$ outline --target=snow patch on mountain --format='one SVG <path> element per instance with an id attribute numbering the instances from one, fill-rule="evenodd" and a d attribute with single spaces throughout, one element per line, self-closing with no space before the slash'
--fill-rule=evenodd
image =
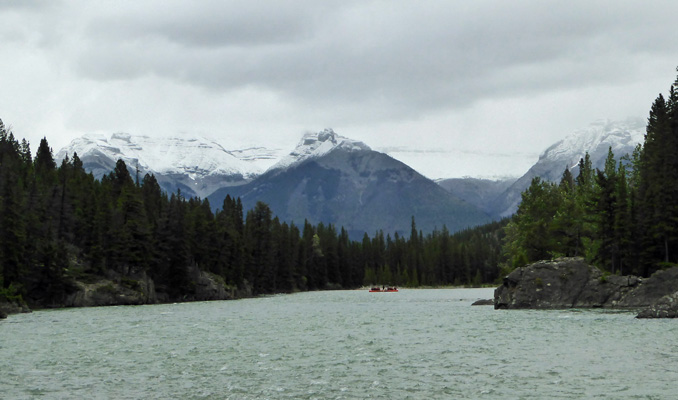
<path id="1" fill-rule="evenodd" d="M 122 133 L 111 134 L 87 134 L 72 141 L 69 145 L 58 152 L 56 158 L 60 160 L 77 152 L 80 158 L 101 153 L 113 160 L 122 159 L 129 167 L 161 174 L 186 174 L 192 179 L 209 176 L 226 175 L 240 175 L 245 179 L 250 179 L 261 173 L 263 169 L 257 162 L 260 155 L 264 160 L 275 157 L 275 153 L 261 148 L 251 148 L 232 152 L 227 150 L 215 141 L 202 137 L 182 137 L 160 138 Z"/>
<path id="2" fill-rule="evenodd" d="M 337 149 L 343 149 L 347 151 L 368 151 L 372 149 L 363 142 L 350 139 L 339 135 L 331 129 L 326 129 L 317 133 L 308 133 L 304 135 L 302 139 L 294 150 L 271 167 L 268 171 L 283 170 L 298 165 L 307 160 L 321 157 Z"/>

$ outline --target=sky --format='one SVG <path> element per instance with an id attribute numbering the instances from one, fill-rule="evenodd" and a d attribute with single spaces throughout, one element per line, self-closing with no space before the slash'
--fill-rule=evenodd
<path id="1" fill-rule="evenodd" d="M 424 0 L 364 0 L 188 1 L 166 0 L 72 1 L 0 0 L 0 117 L 18 138 L 26 138 L 34 151 L 44 136 L 55 152 L 82 134 L 123 132 L 152 136 L 200 135 L 219 141 L 226 149 L 255 144 L 292 151 L 304 133 L 331 128 L 341 135 L 364 142 L 376 150 L 387 152 L 431 178 L 519 176 L 526 172 L 548 146 L 595 121 L 646 118 L 651 104 L 660 92 L 666 94 L 677 76 L 678 42 L 675 31 L 678 2 L 672 1 Z"/>

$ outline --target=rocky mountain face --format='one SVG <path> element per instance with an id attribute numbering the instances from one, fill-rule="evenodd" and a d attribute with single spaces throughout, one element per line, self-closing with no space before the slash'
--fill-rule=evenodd
<path id="1" fill-rule="evenodd" d="M 228 150 L 212 140 L 199 137 L 152 138 L 147 136 L 136 136 L 123 133 L 116 133 L 108 135 L 85 135 L 72 141 L 70 145 L 60 150 L 55 157 L 58 162 L 67 156 L 71 158 L 75 152 L 83 163 L 84 168 L 92 173 L 98 179 L 112 171 L 118 159 L 122 159 L 128 167 L 132 176 L 136 175 L 138 167 L 140 180 L 147 173 L 153 173 L 164 191 L 172 193 L 180 189 L 186 197 L 205 197 L 221 187 L 246 183 L 260 174 L 279 157 L 278 150 L 261 147 L 250 147 Z"/>
<path id="2" fill-rule="evenodd" d="M 319 133 L 306 135 L 293 152 L 256 179 L 243 185 L 221 188 L 207 198 L 213 206 L 219 207 L 226 195 L 241 197 L 245 209 L 250 209 L 259 201 L 264 201 L 281 220 L 294 221 L 298 226 L 306 220 L 314 224 L 321 222 L 345 227 L 353 239 L 359 239 L 365 233 L 372 235 L 380 229 L 387 233 L 409 234 L 411 227 L 411 216 L 415 217 L 417 227 L 426 232 L 446 226 L 451 232 L 487 222 L 491 219 L 482 210 L 452 195 L 429 179 L 424 177 L 406 165 L 385 154 L 373 151 L 366 144 L 341 137 L 329 129 Z"/>
<path id="3" fill-rule="evenodd" d="M 526 174 L 514 181 L 504 190 L 498 193 L 497 189 L 510 182 L 506 181 L 499 181 L 493 184 L 472 179 L 462 184 L 457 180 L 449 180 L 438 182 L 444 187 L 451 192 L 476 204 L 495 218 L 499 218 L 509 216 L 515 213 L 521 200 L 521 194 L 529 187 L 534 176 L 548 181 L 559 182 L 565 169 L 569 168 L 574 176 L 578 175 L 578 164 L 588 151 L 594 168 L 602 169 L 610 147 L 617 159 L 627 154 L 632 154 L 637 144 L 642 143 L 644 139 L 645 129 L 645 122 L 641 120 L 628 120 L 623 122 L 599 121 L 592 124 L 587 128 L 577 131 L 551 146 L 543 152 L 536 164 L 529 169 Z"/>

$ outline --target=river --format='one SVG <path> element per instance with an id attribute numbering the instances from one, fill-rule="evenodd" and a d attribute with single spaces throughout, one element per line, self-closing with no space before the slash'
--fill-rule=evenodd
<path id="1" fill-rule="evenodd" d="M 636 320 L 633 312 L 594 310 L 495 310 L 490 306 L 470 306 L 474 300 L 492 297 L 492 289 L 404 290 L 397 293 L 369 293 L 365 291 L 337 291 L 298 293 L 232 301 L 51 310 L 11 316 L 0 325 L 0 398 L 13 399 L 386 399 L 508 399 L 547 398 L 674 399 L 678 393 L 678 320 Z"/>

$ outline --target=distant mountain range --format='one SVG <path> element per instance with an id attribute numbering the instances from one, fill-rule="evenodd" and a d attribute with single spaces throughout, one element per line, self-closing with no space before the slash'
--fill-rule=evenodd
<path id="1" fill-rule="evenodd" d="M 471 178 L 446 179 L 434 182 L 386 154 L 375 151 L 365 144 L 339 135 L 330 129 L 304 136 L 296 148 L 284 157 L 282 150 L 267 148 L 263 145 L 228 150 L 214 141 L 202 137 L 154 138 L 119 133 L 107 135 L 85 135 L 59 151 L 56 156 L 58 160 L 77 152 L 85 168 L 99 178 L 111 171 L 119 157 L 125 161 L 133 175 L 138 170 L 141 178 L 147 171 L 155 175 L 163 189 L 169 193 L 181 190 L 185 197 L 199 196 L 208 199 L 214 208 L 220 208 L 226 195 L 241 197 L 245 209 L 253 208 L 257 201 L 266 202 L 280 219 L 301 224 L 306 220 L 315 224 L 321 222 L 344 226 L 355 239 L 366 232 L 371 235 L 376 231 L 409 233 L 411 217 L 415 217 L 418 228 L 428 232 L 445 225 L 451 232 L 514 214 L 522 194 L 535 176 L 551 181 L 559 181 L 566 166 L 576 177 L 579 160 L 588 152 L 595 167 L 602 168 L 610 146 L 617 158 L 632 151 L 643 140 L 644 122 L 638 119 L 621 122 L 601 121 L 574 133 L 546 149 L 534 166 L 520 178 L 495 181 Z"/>

